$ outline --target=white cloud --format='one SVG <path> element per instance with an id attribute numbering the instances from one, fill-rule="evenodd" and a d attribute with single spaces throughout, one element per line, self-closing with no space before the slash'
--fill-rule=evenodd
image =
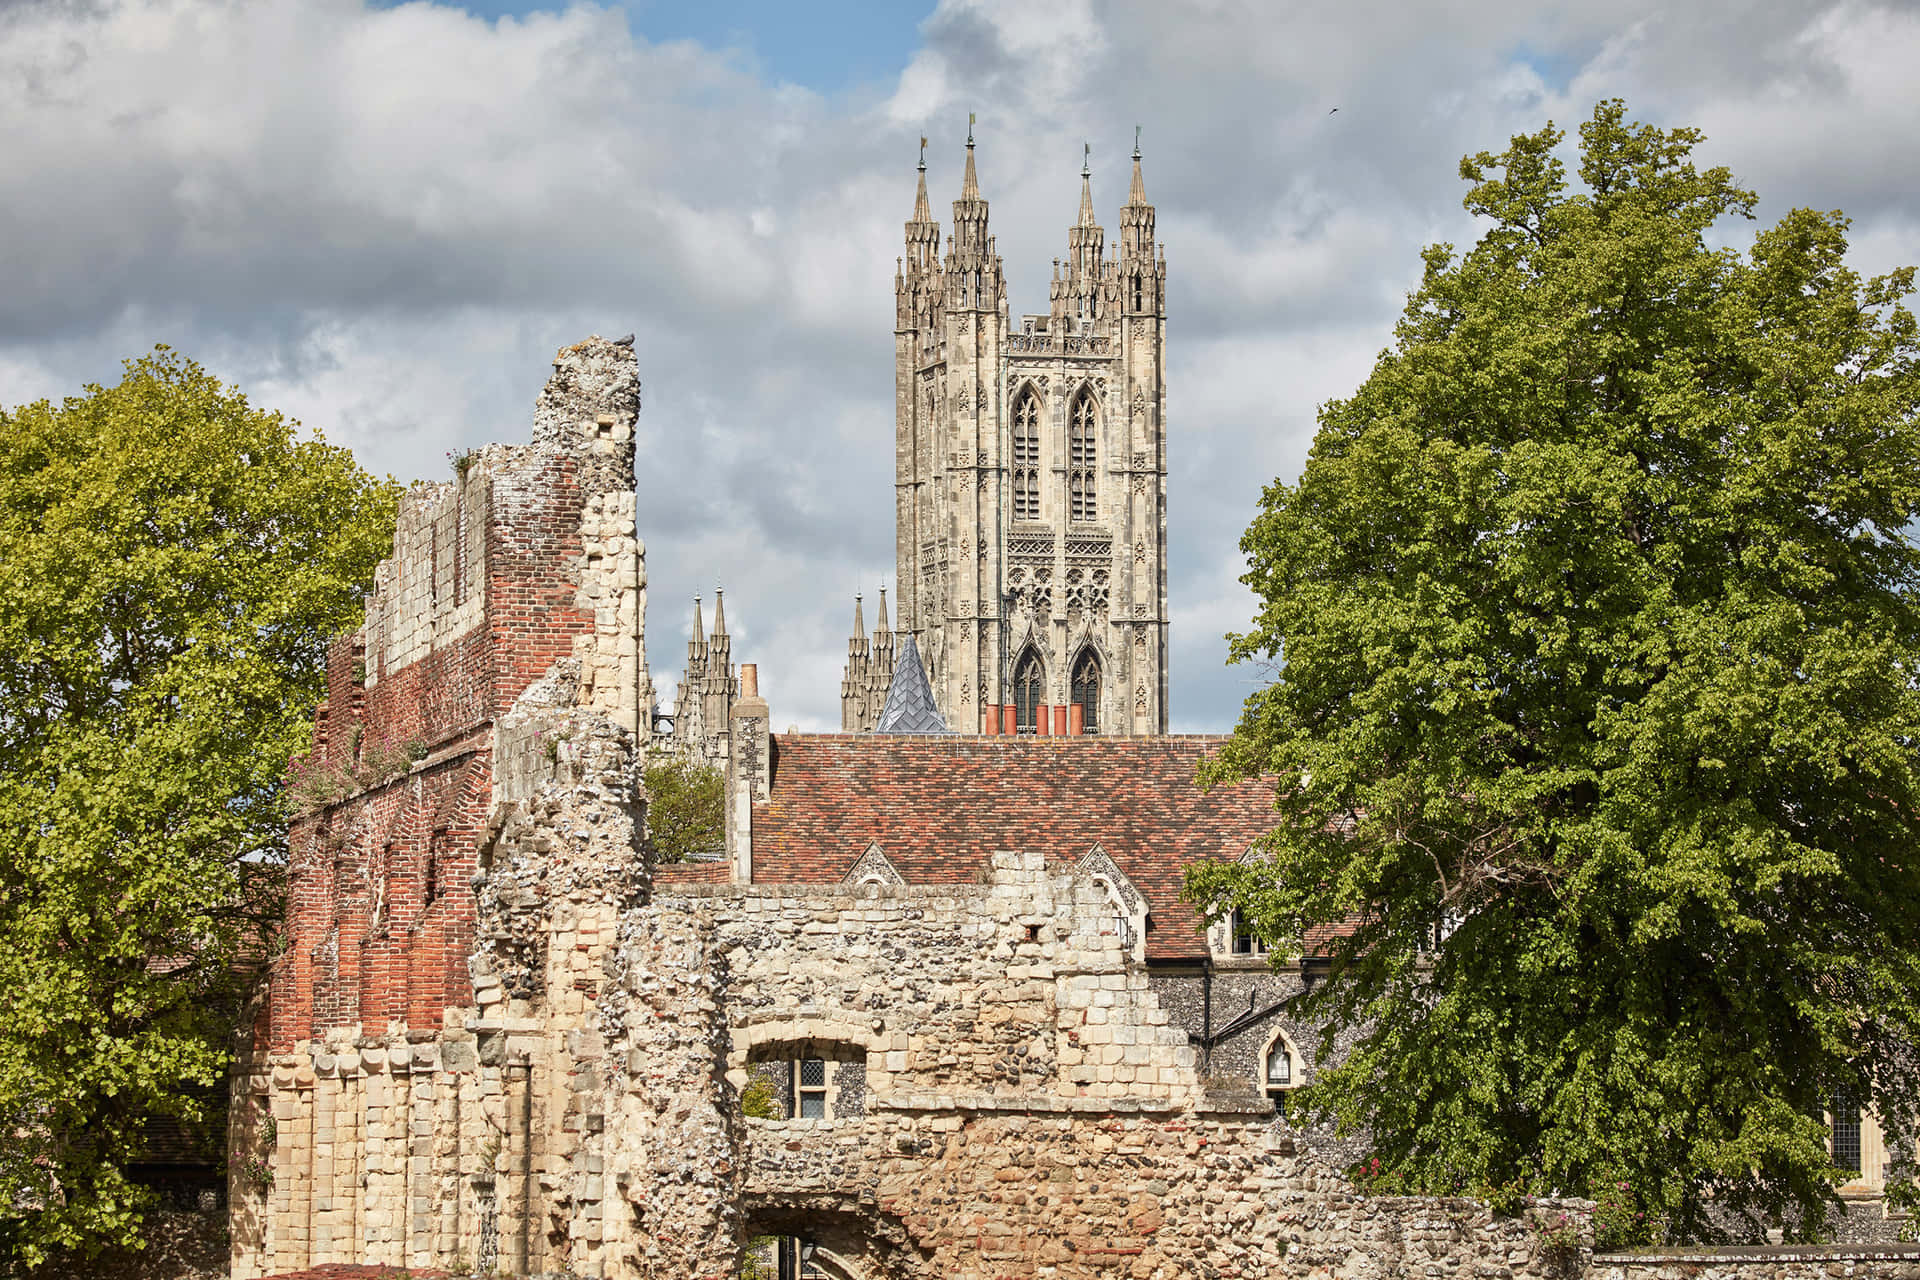
<path id="1" fill-rule="evenodd" d="M 1639 118 L 1706 129 L 1704 155 L 1759 189 L 1770 217 L 1796 203 L 1854 213 L 1860 266 L 1879 271 L 1915 256 L 1911 139 L 1920 133 L 1920 14 L 1896 5 L 1578 3 L 1306 6 L 1290 11 L 1252 0 L 1049 4 L 948 0 L 922 27 L 923 45 L 883 95 L 832 99 L 761 81 L 731 52 L 637 39 L 618 10 L 593 7 L 490 23 L 430 2 L 373 10 L 353 0 L 271 4 L 131 0 L 114 6 L 0 5 L 0 402 L 69 394 L 161 340 L 399 475 L 439 475 L 447 451 L 522 435 L 553 350 L 587 332 L 636 332 L 644 382 L 641 531 L 649 546 L 651 664 L 664 692 L 680 665 L 690 594 L 725 579 L 738 659 L 758 662 L 779 723 L 832 727 L 852 593 L 891 575 L 892 266 L 910 205 L 916 136 L 926 132 L 936 211 L 957 192 L 966 113 L 978 112 L 979 166 L 1017 311 L 1037 309 L 1075 208 L 1082 139 L 1092 141 L 1096 199 L 1112 231 L 1136 121 L 1169 260 L 1176 725 L 1224 729 L 1257 672 L 1221 669 L 1219 635 L 1250 617 L 1236 541 L 1266 480 L 1298 471 L 1318 403 L 1355 387 L 1389 336 L 1424 242 L 1470 239 L 1455 160 L 1552 118 L 1571 129 L 1601 96 L 1625 95 Z"/>

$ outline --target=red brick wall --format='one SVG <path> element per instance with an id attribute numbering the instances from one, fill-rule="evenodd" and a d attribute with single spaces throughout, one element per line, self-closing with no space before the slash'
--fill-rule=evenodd
<path id="1" fill-rule="evenodd" d="M 385 632 L 372 625 L 336 641 L 329 651 L 327 699 L 316 718 L 316 760 L 344 773 L 384 752 L 420 755 L 392 778 L 292 822 L 288 948 L 274 967 L 267 1046 L 277 1052 L 332 1029 L 358 1025 L 363 1034 L 381 1034 L 394 1026 L 439 1027 L 445 1008 L 472 1002 L 467 960 L 473 944 L 472 878 L 491 803 L 492 725 L 532 683 L 573 650 L 575 638 L 592 634 L 595 619 L 576 605 L 584 497 L 572 455 L 527 449 L 487 458 L 470 482 L 410 495 L 408 503 L 458 504 L 455 521 L 483 520 L 485 614 L 481 624 L 387 670 Z M 395 606 L 376 595 L 368 611 L 385 628 L 418 623 L 418 618 L 394 621 Z M 435 596 L 429 605 L 441 623 L 459 601 Z M 459 579 L 435 567 L 434 582 Z M 447 554 L 436 535 L 431 554 Z M 398 569 L 382 581 L 405 581 Z"/>

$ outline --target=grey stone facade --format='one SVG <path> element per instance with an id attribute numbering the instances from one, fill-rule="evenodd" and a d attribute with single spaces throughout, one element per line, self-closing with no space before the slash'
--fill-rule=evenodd
<path id="1" fill-rule="evenodd" d="M 1167 729 L 1165 267 L 1135 150 L 1130 198 L 1120 212 L 1120 242 L 1110 256 L 1093 211 L 1090 173 L 1083 170 L 1082 200 L 1064 267 L 1056 261 L 1048 314 L 1012 318 L 969 138 L 963 187 L 942 259 L 940 226 L 931 215 L 922 160 L 914 217 L 906 223 L 906 255 L 896 281 L 896 554 L 898 630 L 917 636 L 945 722 L 956 732 L 1032 731 L 1159 735 Z M 844 730 L 871 730 L 870 702 L 844 699 Z M 1038 678 L 1016 689 L 1030 654 Z"/>

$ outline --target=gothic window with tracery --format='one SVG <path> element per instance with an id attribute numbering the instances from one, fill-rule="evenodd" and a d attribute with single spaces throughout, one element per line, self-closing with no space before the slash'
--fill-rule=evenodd
<path id="1" fill-rule="evenodd" d="M 1038 716 L 1043 713 L 1045 678 L 1044 666 L 1037 652 L 1030 648 L 1024 652 L 1016 665 L 1014 677 L 1014 698 L 1016 710 L 1016 731 L 1021 734 L 1033 734 L 1038 732 Z"/>
<path id="2" fill-rule="evenodd" d="M 1072 702 L 1082 707 L 1082 731 L 1087 734 L 1097 733 L 1101 686 L 1101 672 L 1098 657 L 1089 649 L 1082 653 L 1072 672 Z"/>
<path id="3" fill-rule="evenodd" d="M 1093 520 L 1097 513 L 1097 418 L 1091 389 L 1083 387 L 1074 398 L 1069 413 L 1069 485 L 1071 518 L 1075 520 Z"/>
<path id="4" fill-rule="evenodd" d="M 1013 516 L 1015 520 L 1038 520 L 1040 516 L 1040 426 L 1041 406 L 1038 394 L 1030 386 L 1019 399 L 1014 412 L 1012 462 Z"/>

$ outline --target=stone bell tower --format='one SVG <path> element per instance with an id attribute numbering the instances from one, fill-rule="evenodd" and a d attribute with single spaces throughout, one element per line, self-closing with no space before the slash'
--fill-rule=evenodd
<path id="1" fill-rule="evenodd" d="M 956 732 L 1143 735 L 1166 733 L 1168 681 L 1165 401 L 1165 263 L 1144 191 L 1137 136 L 1129 197 L 1120 212 L 1120 239 L 1110 255 L 1094 213 L 1090 165 L 1083 165 L 1078 216 L 1068 230 L 1068 256 L 1055 262 L 1048 312 L 1010 324 L 1004 276 L 978 182 L 970 130 L 962 186 L 944 256 L 927 196 L 923 148 L 913 217 L 905 224 L 906 253 L 896 277 L 896 478 L 897 630 L 918 638 L 942 715 Z M 847 730 L 871 729 L 857 715 Z"/>

